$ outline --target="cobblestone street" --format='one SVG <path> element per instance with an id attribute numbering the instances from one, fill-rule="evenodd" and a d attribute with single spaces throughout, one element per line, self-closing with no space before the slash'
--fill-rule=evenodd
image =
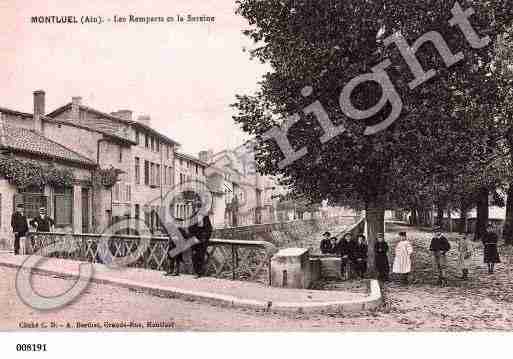
<path id="1" fill-rule="evenodd" d="M 86 326 L 97 322 L 103 329 L 112 330 L 107 324 L 131 323 L 135 326 L 146 327 L 147 322 L 166 323 L 162 330 L 191 330 L 195 331 L 228 330 L 252 331 L 257 330 L 308 330 L 331 331 L 434 330 L 455 331 L 478 330 L 513 330 L 513 281 L 510 275 L 511 265 L 509 253 L 502 249 L 503 263 L 498 266 L 496 275 L 485 274 L 479 248 L 476 255 L 470 282 L 463 282 L 457 279 L 455 245 L 449 258 L 450 278 L 448 287 L 438 288 L 432 275 L 427 248 L 429 233 L 405 227 L 415 247 L 415 275 L 412 285 L 406 288 L 392 282 L 384 288 L 385 306 L 378 311 L 346 314 L 327 313 L 323 315 L 280 314 L 222 307 L 203 303 L 157 297 L 123 288 L 92 283 L 84 295 L 67 307 L 51 312 L 39 312 L 24 305 L 17 296 L 15 286 L 16 270 L 0 266 L 1 281 L 0 286 L 0 326 L 2 330 L 19 328 L 30 323 L 56 322 L 62 331 L 69 322 L 72 330 L 79 321 L 85 326 L 79 330 L 95 330 Z M 35 288 L 42 294 L 55 294 L 69 288 L 72 282 L 68 279 L 36 275 L 34 279 Z M 392 227 L 386 238 L 393 243 L 394 232 L 404 227 Z M 154 330 L 160 328 L 144 328 Z"/>

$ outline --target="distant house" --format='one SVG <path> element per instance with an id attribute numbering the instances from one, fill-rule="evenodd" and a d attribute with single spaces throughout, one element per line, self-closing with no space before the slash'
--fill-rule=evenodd
<path id="1" fill-rule="evenodd" d="M 209 165 L 206 169 L 206 177 L 209 188 L 213 194 L 214 222 L 216 226 L 222 227 L 240 226 L 273 222 L 277 220 L 276 207 L 278 200 L 274 196 L 278 187 L 274 180 L 270 177 L 261 175 L 256 171 L 254 158 L 250 143 L 246 143 L 232 150 L 224 150 L 214 154 L 212 150 L 199 152 L 199 158 Z"/>

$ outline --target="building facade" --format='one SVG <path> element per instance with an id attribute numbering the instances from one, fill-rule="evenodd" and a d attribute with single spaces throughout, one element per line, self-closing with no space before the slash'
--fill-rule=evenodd
<path id="1" fill-rule="evenodd" d="M 10 221 L 17 204 L 24 204 L 26 216 L 30 219 L 38 215 L 40 207 L 45 207 L 48 213 L 55 221 L 55 231 L 70 231 L 78 233 L 89 232 L 93 218 L 91 209 L 93 198 L 92 176 L 97 166 L 95 162 L 44 135 L 42 127 L 44 116 L 44 93 L 37 90 L 34 94 L 34 114 L 25 113 L 0 107 L 0 248 L 12 248 L 13 235 Z"/>
<path id="2" fill-rule="evenodd" d="M 183 220 L 185 225 L 191 224 L 191 218 L 194 214 L 193 207 L 194 202 L 202 200 L 202 195 L 206 192 L 211 192 L 207 186 L 206 171 L 208 164 L 193 156 L 183 153 L 175 152 L 175 176 L 176 190 L 173 194 L 174 197 L 171 202 L 173 206 L 174 213 L 174 217 Z"/>
<path id="3" fill-rule="evenodd" d="M 211 151 L 203 151 L 198 155 L 202 161 L 208 163 L 206 174 L 208 185 L 213 194 L 214 222 L 217 227 L 232 227 L 275 222 L 277 218 L 276 212 L 277 196 L 279 189 L 274 179 L 268 176 L 263 176 L 257 172 L 251 147 L 252 143 L 248 142 L 232 150 L 225 150 L 215 154 Z"/>
<path id="4" fill-rule="evenodd" d="M 49 113 L 45 122 L 45 135 L 57 141 L 61 137 L 62 131 L 70 135 L 64 140 L 66 146 L 96 162 L 99 168 L 115 168 L 121 171 L 117 182 L 111 189 L 99 191 L 95 204 L 95 231 L 100 232 L 107 226 L 122 219 L 138 218 L 144 219 L 152 231 L 160 228 L 155 213 L 162 213 L 165 195 L 174 187 L 174 153 L 178 143 L 155 130 L 151 126 L 150 116 L 141 116 L 134 121 L 132 111 L 128 110 L 107 113 L 82 105 L 80 97 L 73 97 L 71 102 Z"/>

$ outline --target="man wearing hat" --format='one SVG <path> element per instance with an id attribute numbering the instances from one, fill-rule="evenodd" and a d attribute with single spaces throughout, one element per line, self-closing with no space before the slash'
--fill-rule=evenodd
<path id="1" fill-rule="evenodd" d="M 441 228 L 438 226 L 433 228 L 434 237 L 432 238 L 430 246 L 430 251 L 432 252 L 433 268 L 435 273 L 438 273 L 438 283 L 442 286 L 446 284 L 446 278 L 445 273 L 447 262 L 446 254 L 450 249 L 450 244 L 446 237 L 442 235 Z"/>
<path id="2" fill-rule="evenodd" d="M 330 232 L 326 232 L 323 234 L 323 238 L 320 243 L 320 250 L 322 254 L 329 254 L 333 252 L 333 245 Z"/>
<path id="3" fill-rule="evenodd" d="M 53 230 L 54 222 L 52 218 L 47 215 L 45 207 L 41 207 L 39 211 L 39 215 L 35 217 L 31 222 L 30 220 L 30 225 L 36 228 L 36 231 L 41 232 L 50 232 Z"/>
<path id="4" fill-rule="evenodd" d="M 28 231 L 28 225 L 27 218 L 24 213 L 24 208 L 23 204 L 17 204 L 16 211 L 12 214 L 11 221 L 11 225 L 14 235 L 14 254 L 17 255 L 19 254 L 20 244 L 20 238 L 25 236 Z"/>

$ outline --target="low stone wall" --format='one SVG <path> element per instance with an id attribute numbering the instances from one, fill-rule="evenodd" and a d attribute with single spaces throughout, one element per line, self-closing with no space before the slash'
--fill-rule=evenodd
<path id="1" fill-rule="evenodd" d="M 286 246 L 297 247 L 310 247 L 304 242 L 308 237 L 326 230 L 333 230 L 337 228 L 351 227 L 360 220 L 360 217 L 348 216 L 335 217 L 274 223 L 239 227 L 233 228 L 226 228 L 216 229 L 213 234 L 213 238 L 220 238 L 240 240 L 261 240 L 270 242 L 281 249 Z"/>

